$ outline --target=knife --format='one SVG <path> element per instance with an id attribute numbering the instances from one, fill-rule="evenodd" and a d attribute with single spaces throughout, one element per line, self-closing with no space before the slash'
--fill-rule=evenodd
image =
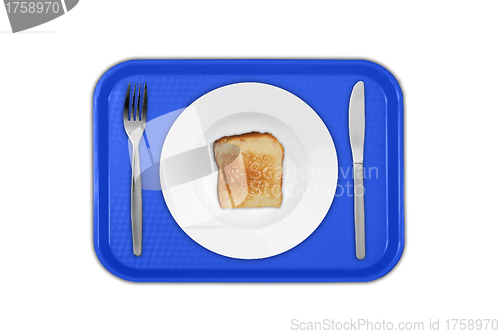
<path id="1" fill-rule="evenodd" d="M 365 259 L 365 228 L 364 209 L 363 160 L 364 147 L 365 127 L 365 106 L 364 85 L 364 81 L 358 81 L 353 88 L 350 99 L 349 110 L 349 134 L 353 159 L 354 196 L 355 237 L 356 249 L 356 257 L 360 260 Z"/>

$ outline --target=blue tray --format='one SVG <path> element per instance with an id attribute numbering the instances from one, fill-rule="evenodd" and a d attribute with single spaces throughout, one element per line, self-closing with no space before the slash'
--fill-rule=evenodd
<path id="1" fill-rule="evenodd" d="M 403 181 L 403 103 L 401 90 L 395 78 L 384 68 L 374 63 L 360 60 L 139 60 L 125 62 L 113 67 L 102 76 L 95 89 L 93 118 L 94 194 L 94 243 L 97 256 L 106 269 L 125 280 L 147 282 L 215 281 L 220 282 L 306 282 L 371 281 L 386 275 L 399 261 L 404 244 Z M 188 237 L 178 226 L 167 208 L 160 190 L 143 190 L 143 254 L 138 258 L 132 252 L 130 213 L 130 166 L 127 135 L 124 130 L 122 115 L 127 82 L 148 82 L 148 121 L 167 113 L 174 115 L 201 96 L 218 87 L 239 82 L 259 82 L 278 86 L 298 96 L 317 112 L 331 132 L 338 156 L 339 174 L 337 194 L 327 215 L 318 228 L 303 242 L 285 253 L 265 259 L 247 260 L 228 258 L 207 250 Z M 348 131 L 348 108 L 351 91 L 355 83 L 360 80 L 365 81 L 366 117 L 366 130 L 364 167 L 370 173 L 365 179 L 366 258 L 361 261 L 355 258 L 353 199 L 348 193 L 352 182 L 352 159 Z M 164 138 L 148 138 L 162 143 L 145 143 L 151 147 L 161 147 Z M 158 150 L 151 153 L 158 162 L 160 154 Z"/>

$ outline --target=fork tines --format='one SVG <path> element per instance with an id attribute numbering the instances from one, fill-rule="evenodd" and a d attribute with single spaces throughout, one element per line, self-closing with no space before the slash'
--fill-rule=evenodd
<path id="1" fill-rule="evenodd" d="M 132 104 L 130 104 L 130 83 L 129 83 L 126 95 L 124 110 L 124 119 L 127 119 L 129 121 L 142 121 L 146 119 L 147 113 L 147 83 L 144 84 L 144 92 L 141 100 L 141 83 L 137 91 L 137 104 L 136 101 L 136 84 L 134 84 L 133 91 L 132 100 Z"/>

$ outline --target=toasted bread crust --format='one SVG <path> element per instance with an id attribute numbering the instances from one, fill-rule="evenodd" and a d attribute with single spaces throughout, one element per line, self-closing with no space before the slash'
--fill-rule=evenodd
<path id="1" fill-rule="evenodd" d="M 237 135 L 227 136 L 222 137 L 214 142 L 214 146 L 219 143 L 226 143 L 230 141 L 235 139 L 244 141 L 248 139 L 259 139 L 265 137 L 266 137 L 272 140 L 281 147 L 281 150 L 284 151 L 283 147 L 279 141 L 272 134 L 265 132 L 266 133 L 254 132 L 251 132 L 242 134 Z"/>
<path id="2" fill-rule="evenodd" d="M 284 155 L 284 148 L 272 134 L 268 133 L 251 132 L 243 134 L 223 137 L 214 142 L 214 155 L 218 168 L 218 197 L 221 208 L 266 207 L 280 207 L 282 200 L 282 167 Z"/>

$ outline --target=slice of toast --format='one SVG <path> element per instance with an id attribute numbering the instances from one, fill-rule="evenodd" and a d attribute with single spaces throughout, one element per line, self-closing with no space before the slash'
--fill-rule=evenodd
<path id="1" fill-rule="evenodd" d="M 271 133 L 250 132 L 245 134 L 223 137 L 214 142 L 214 155 L 218 170 L 218 182 L 217 189 L 220 208 L 280 207 L 282 200 L 282 169 L 284 154 L 283 146 L 279 142 Z"/>

